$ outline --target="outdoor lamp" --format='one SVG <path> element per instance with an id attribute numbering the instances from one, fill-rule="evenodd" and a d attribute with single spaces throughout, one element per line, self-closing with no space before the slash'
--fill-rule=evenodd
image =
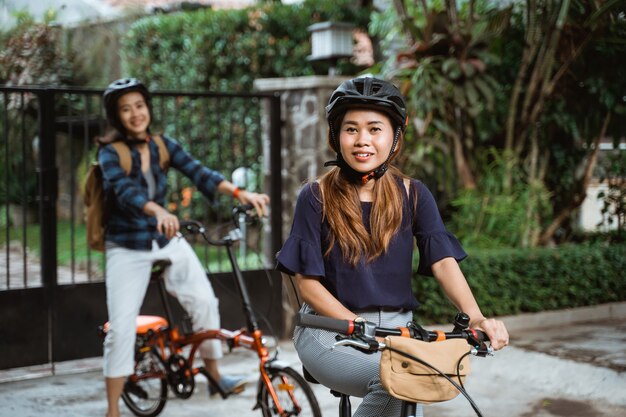
<path id="1" fill-rule="evenodd" d="M 351 57 L 353 53 L 353 39 L 352 32 L 354 25 L 342 22 L 321 22 L 309 26 L 308 30 L 311 34 L 312 53 L 307 59 L 310 61 L 326 61 L 330 63 L 328 75 L 335 75 L 336 71 L 336 65 L 339 59 Z"/>

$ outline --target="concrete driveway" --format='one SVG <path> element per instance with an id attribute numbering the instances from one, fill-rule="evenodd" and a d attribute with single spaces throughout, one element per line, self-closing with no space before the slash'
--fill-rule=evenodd
<path id="1" fill-rule="evenodd" d="M 490 358 L 473 358 L 472 366 L 473 370 L 466 384 L 467 390 L 485 417 L 626 417 L 626 302 L 602 306 L 504 318 L 512 335 L 511 346 Z M 54 376 L 49 376 L 50 368 L 46 366 L 0 372 L 0 402 L 0 417 L 67 417 L 104 416 L 106 405 L 104 398 L 104 386 L 100 370 L 100 357 L 58 364 Z M 191 398 L 183 400 L 171 396 L 161 416 L 166 417 L 193 416 L 260 416 L 260 412 L 251 410 L 255 400 L 256 364 L 255 357 L 251 352 L 240 350 L 226 356 L 222 365 L 223 372 L 250 375 L 251 384 L 241 395 L 224 400 L 208 397 L 204 378 L 198 378 L 197 390 Z M 426 417 L 468 417 L 476 415 L 464 397 L 460 396 L 449 402 L 425 407 Z M 324 416 L 337 416 L 338 401 L 323 387 L 315 384 L 314 389 Z M 290 341 L 282 341 L 280 345 L 279 357 L 300 371 L 300 365 Z M 133 416 L 122 405 L 124 416 Z M 353 399 L 353 411 L 360 400 Z"/>

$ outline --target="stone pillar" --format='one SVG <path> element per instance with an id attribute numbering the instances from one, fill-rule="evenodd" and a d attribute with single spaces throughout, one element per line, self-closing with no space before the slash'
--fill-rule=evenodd
<path id="1" fill-rule="evenodd" d="M 327 145 L 327 136 L 328 128 L 325 117 L 325 107 L 332 92 L 338 85 L 350 77 L 330 76 L 305 76 L 303 77 L 258 79 L 253 83 L 256 90 L 262 92 L 278 92 L 281 96 L 281 111 L 283 128 L 282 133 L 282 186 L 283 238 L 287 237 L 290 229 L 298 191 L 307 180 L 313 180 L 325 170 L 323 163 L 334 158 L 334 153 L 330 152 Z"/>
<path id="2" fill-rule="evenodd" d="M 327 143 L 328 127 L 325 116 L 325 107 L 331 94 L 338 85 L 349 77 L 327 76 L 307 76 L 305 77 L 259 79 L 255 81 L 254 86 L 257 91 L 280 94 L 281 99 L 282 145 L 281 155 L 282 163 L 281 177 L 282 181 L 282 235 L 285 240 L 290 232 L 298 192 L 305 182 L 313 180 L 327 169 L 323 167 L 323 163 L 336 157 L 329 149 Z M 289 278 L 285 274 L 283 281 L 282 301 L 284 322 L 284 331 L 283 338 L 287 339 L 291 337 L 294 325 L 293 319 L 298 307 Z M 270 135 L 264 135 L 264 149 L 269 149 Z M 277 202 L 272 200 L 272 206 L 276 207 Z M 269 117 L 267 110 L 264 119 Z"/>

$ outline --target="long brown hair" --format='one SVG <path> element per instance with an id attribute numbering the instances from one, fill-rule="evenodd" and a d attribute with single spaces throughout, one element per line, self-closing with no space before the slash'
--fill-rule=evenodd
<path id="1" fill-rule="evenodd" d="M 390 166 L 388 172 L 376 180 L 373 190 L 373 201 L 370 219 L 370 227 L 371 233 L 368 233 L 363 223 L 361 203 L 359 197 L 357 186 L 348 182 L 340 173 L 340 169 L 336 167 L 320 177 L 319 181 L 323 208 L 323 219 L 327 219 L 330 229 L 328 248 L 324 255 L 328 256 L 336 242 L 346 261 L 355 267 L 363 255 L 368 263 L 386 252 L 394 235 L 400 228 L 402 220 L 404 186 L 398 186 L 397 178 L 405 177 L 397 168 Z"/>

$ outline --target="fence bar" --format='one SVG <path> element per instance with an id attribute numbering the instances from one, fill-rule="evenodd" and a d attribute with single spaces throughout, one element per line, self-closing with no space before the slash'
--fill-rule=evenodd
<path id="1" fill-rule="evenodd" d="M 26 167 L 27 163 L 26 152 L 26 121 L 24 109 L 25 107 L 25 97 L 23 91 L 20 95 L 20 105 L 21 115 L 20 119 L 21 153 L 23 161 L 21 165 L 20 180 L 20 186 L 22 190 L 21 201 L 20 208 L 21 206 L 22 226 L 22 253 L 23 287 L 27 289 L 28 277 L 28 255 L 27 246 L 28 237 L 27 232 L 28 228 L 27 213 L 28 203 L 29 203 L 26 191 L 27 185 L 27 178 Z"/>
<path id="2" fill-rule="evenodd" d="M 9 96 L 7 92 L 3 92 L 3 136 L 4 159 L 2 162 L 7 169 L 8 173 L 9 159 L 9 139 L 8 110 Z M 5 233 L 6 251 L 5 249 L 6 277 L 6 289 L 11 289 L 10 282 L 10 244 L 9 246 L 10 238 L 10 212 L 9 214 L 8 203 L 5 212 L 5 222 L 6 226 Z M 9 175 L 5 175 L 5 189 L 7 194 L 6 199 L 8 202 L 9 192 Z"/>
<path id="3" fill-rule="evenodd" d="M 39 216 L 41 231 L 40 239 L 41 249 L 41 269 L 42 283 L 44 287 L 53 287 L 57 285 L 57 211 L 56 204 L 57 200 L 58 172 L 56 165 L 56 148 L 54 114 L 54 92 L 43 90 L 38 93 L 39 101 L 39 165 L 37 170 L 39 183 L 39 194 L 41 199 L 39 207 Z"/>
<path id="4" fill-rule="evenodd" d="M 272 233 L 271 242 L 271 256 L 269 260 L 271 262 L 282 246 L 282 159 L 281 155 L 282 151 L 282 133 L 281 110 L 281 102 L 279 94 L 275 94 L 270 100 L 269 108 L 270 112 L 269 118 L 270 124 L 269 128 L 271 141 L 270 152 L 270 198 L 272 202 L 271 218 L 270 221 Z"/>

